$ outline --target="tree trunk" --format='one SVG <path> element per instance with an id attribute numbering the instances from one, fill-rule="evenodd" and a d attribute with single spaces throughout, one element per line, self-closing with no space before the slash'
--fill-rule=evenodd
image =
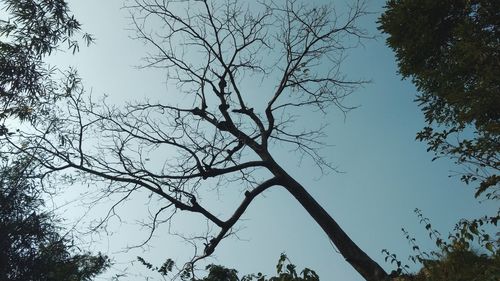
<path id="1" fill-rule="evenodd" d="M 272 164 L 271 171 L 277 176 L 281 178 L 281 183 L 299 202 L 320 226 L 338 249 L 347 262 L 367 281 L 379 281 L 388 279 L 388 275 L 383 268 L 358 247 L 342 229 L 337 223 L 315 199 L 307 192 L 303 186 L 294 179 L 275 162 L 268 158 Z"/>

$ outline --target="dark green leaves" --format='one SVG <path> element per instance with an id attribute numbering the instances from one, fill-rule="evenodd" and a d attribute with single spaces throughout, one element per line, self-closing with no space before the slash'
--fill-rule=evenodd
<path id="1" fill-rule="evenodd" d="M 76 33 L 80 31 L 80 24 L 69 12 L 67 4 L 64 0 L 2 0 L 5 11 L 5 18 L 0 19 L 0 121 L 11 116 L 23 120 L 33 121 L 43 116 L 50 109 L 53 102 L 58 96 L 58 92 L 64 91 L 54 80 L 55 69 L 45 64 L 43 59 L 55 51 L 68 48 L 73 53 L 79 50 L 78 40 L 73 38 Z M 88 44 L 94 40 L 90 34 L 83 34 L 83 40 Z M 61 70 L 63 80 L 66 74 Z"/>
<path id="2" fill-rule="evenodd" d="M 0 273 L 0 280 L 19 281 L 58 281 L 62 280 L 83 281 L 89 281 L 108 267 L 111 261 L 105 256 L 100 254 L 95 255 L 77 250 L 72 241 L 59 234 L 60 229 L 56 226 L 57 220 L 50 214 L 44 211 L 40 193 L 33 179 L 34 175 L 31 171 L 31 163 L 23 160 L 10 162 L 2 158 L 0 162 Z"/>
<path id="3" fill-rule="evenodd" d="M 500 86 L 500 0 L 453 0 L 435 1 L 389 0 L 379 21 L 381 30 L 388 35 L 387 45 L 395 51 L 401 76 L 411 78 L 420 93 L 416 100 L 423 111 L 427 125 L 422 131 L 417 134 L 417 139 L 427 143 L 430 151 L 434 151 L 437 157 L 449 156 L 464 167 L 463 181 L 467 183 L 479 181 L 476 196 L 483 194 L 490 198 L 498 198 L 499 179 L 497 175 L 500 168 Z"/>

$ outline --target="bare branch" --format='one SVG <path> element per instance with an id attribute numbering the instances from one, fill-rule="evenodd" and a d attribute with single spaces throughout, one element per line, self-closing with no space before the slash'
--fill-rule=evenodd
<path id="1" fill-rule="evenodd" d="M 347 79 L 340 70 L 347 49 L 357 44 L 366 35 L 356 27 L 356 21 L 364 14 L 362 2 L 358 2 L 343 16 L 337 15 L 333 6 L 313 6 L 297 0 L 250 2 L 232 0 L 222 3 L 211 1 L 134 0 L 128 7 L 135 30 L 135 38 L 146 43 L 152 51 L 146 56 L 143 67 L 157 68 L 166 72 L 168 83 L 174 83 L 181 96 L 175 105 L 170 100 L 129 103 L 121 109 L 108 104 L 105 99 L 96 102 L 91 96 L 87 98 L 85 91 L 79 82 L 72 86 L 67 100 L 58 102 L 58 111 L 44 122 L 13 136 L 8 136 L 1 142 L 15 148 L 11 153 L 22 153 L 39 162 L 41 173 L 48 176 L 65 175 L 98 183 L 106 183 L 105 193 L 126 192 L 110 209 L 104 220 L 114 214 L 115 207 L 137 190 L 146 190 L 159 201 L 151 218 L 149 233 L 141 247 L 150 240 L 160 223 L 169 223 L 178 210 L 197 213 L 219 231 L 215 237 L 207 233 L 195 237 L 206 242 L 203 253 L 196 253 L 190 265 L 212 254 L 223 239 L 234 233 L 236 224 L 254 199 L 272 186 L 281 186 L 294 196 L 325 232 L 348 262 L 367 280 L 382 280 L 386 275 L 382 268 L 356 245 L 325 210 L 311 197 L 303 186 L 283 169 L 272 156 L 273 145 L 278 143 L 298 152 L 301 157 L 308 157 L 322 169 L 335 170 L 318 150 L 327 145 L 322 142 L 324 126 L 298 128 L 295 118 L 301 110 L 326 113 L 332 105 L 344 112 L 350 109 L 342 101 L 365 81 Z M 243 200 L 228 219 L 223 219 L 214 212 L 215 207 L 202 200 L 201 194 L 213 191 L 219 192 L 225 186 L 245 191 Z M 161 213 L 170 210 L 168 219 L 159 219 Z"/>

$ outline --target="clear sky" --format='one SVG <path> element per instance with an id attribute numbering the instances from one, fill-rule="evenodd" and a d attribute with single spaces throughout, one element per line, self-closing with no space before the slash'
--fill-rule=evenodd
<path id="1" fill-rule="evenodd" d="M 405 262 L 411 248 L 401 233 L 401 227 L 407 228 L 420 244 L 432 249 L 431 244 L 413 211 L 419 207 L 432 221 L 434 226 L 446 236 L 458 219 L 483 215 L 497 208 L 490 202 L 479 203 L 473 196 L 473 190 L 464 186 L 456 177 L 447 177 L 460 169 L 445 159 L 431 162 L 433 155 L 427 152 L 424 144 L 415 141 L 415 133 L 424 126 L 422 114 L 414 102 L 416 91 L 409 81 L 400 81 L 392 51 L 385 46 L 384 37 L 376 30 L 376 20 L 383 8 L 384 1 L 370 0 L 367 10 L 372 12 L 359 23 L 378 39 L 363 42 L 364 46 L 351 51 L 342 69 L 348 77 L 372 80 L 346 100 L 347 104 L 360 106 L 344 117 L 334 110 L 322 120 L 306 120 L 306 122 L 328 122 L 327 143 L 332 144 L 322 151 L 343 173 L 329 173 L 322 177 L 315 167 L 306 161 L 299 163 L 297 155 L 278 148 L 275 157 L 323 206 L 363 250 L 390 271 L 392 267 L 383 261 L 382 248 L 394 252 Z M 285 252 L 300 269 L 305 266 L 316 270 L 323 280 L 362 280 L 334 249 L 323 232 L 295 200 L 281 189 L 277 188 L 269 191 L 251 205 L 240 224 L 239 240 L 234 238 L 223 241 L 210 262 L 238 269 L 242 273 L 264 272 L 271 273 L 281 252 Z M 115 0 L 69 0 L 70 6 L 85 31 L 96 35 L 96 43 L 73 57 L 61 55 L 52 60 L 55 64 L 75 66 L 95 97 L 105 93 L 115 102 L 161 96 L 166 92 L 164 73 L 157 69 L 136 69 L 146 49 L 142 43 L 129 39 L 130 21 L 121 1 Z M 109 234 L 94 235 L 92 248 L 109 254 L 116 262 L 113 271 L 101 278 L 105 279 L 126 267 L 129 276 L 119 280 L 138 280 L 148 271 L 132 262 L 138 254 L 159 266 L 168 256 L 181 261 L 192 253 L 190 245 L 167 233 L 166 228 L 160 230 L 146 248 L 122 252 L 125 247 L 140 242 L 148 233 L 135 222 L 147 214 L 144 198 L 134 198 L 119 210 L 124 223 L 112 222 Z M 195 217 L 183 217 L 173 222 L 178 226 L 177 231 L 192 231 L 194 225 L 203 229 L 207 226 Z M 224 198 L 224 189 L 219 199 L 214 197 L 221 210 L 234 206 L 242 194 L 238 192 L 230 192 L 229 199 Z M 82 214 L 73 207 L 65 207 L 65 216 L 72 219 Z M 104 210 L 102 206 L 88 214 L 87 220 Z M 66 194 L 63 200 L 70 200 L 74 194 Z M 330 1 L 311 1 L 320 4 Z M 343 5 L 345 1 L 331 1 Z"/>

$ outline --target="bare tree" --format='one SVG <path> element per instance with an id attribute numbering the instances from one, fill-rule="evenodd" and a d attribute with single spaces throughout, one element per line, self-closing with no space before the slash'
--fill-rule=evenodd
<path id="1" fill-rule="evenodd" d="M 332 169 L 318 151 L 321 144 L 322 128 L 297 130 L 293 119 L 302 112 L 319 110 L 325 112 L 330 105 L 346 112 L 341 100 L 357 88 L 362 81 L 349 81 L 339 71 L 346 49 L 357 45 L 365 34 L 356 27 L 356 22 L 363 14 L 363 3 L 357 3 L 342 14 L 329 6 L 311 7 L 296 0 L 255 2 L 229 1 L 220 4 L 215 1 L 136 0 L 128 7 L 137 32 L 137 38 L 149 44 L 154 51 L 147 56 L 145 66 L 166 70 L 168 83 L 174 82 L 184 98 L 175 104 L 148 101 L 130 104 L 121 109 L 87 99 L 81 86 L 72 88 L 73 92 L 60 112 L 41 127 L 17 135 L 21 141 L 10 139 L 17 148 L 39 160 L 48 177 L 60 171 L 74 171 L 72 175 L 89 176 L 96 181 L 107 181 L 106 192 L 110 194 L 123 194 L 123 201 L 138 190 L 146 190 L 166 203 L 153 215 L 151 227 L 153 233 L 158 223 L 167 221 L 179 210 L 197 213 L 203 216 L 219 230 L 215 235 L 207 234 L 204 250 L 192 259 L 193 263 L 212 254 L 219 243 L 233 231 L 235 225 L 252 201 L 266 190 L 275 186 L 283 187 L 302 205 L 334 243 L 347 262 L 367 280 L 384 280 L 387 276 L 386 272 L 353 242 L 337 223 L 318 203 L 297 180 L 286 172 L 271 153 L 274 143 L 289 145 L 315 162 L 320 169 Z M 198 196 L 209 186 L 220 186 L 244 184 L 246 190 L 240 204 L 230 216 L 223 218 L 215 215 Z M 256 83 L 263 89 L 256 93 Z"/>

